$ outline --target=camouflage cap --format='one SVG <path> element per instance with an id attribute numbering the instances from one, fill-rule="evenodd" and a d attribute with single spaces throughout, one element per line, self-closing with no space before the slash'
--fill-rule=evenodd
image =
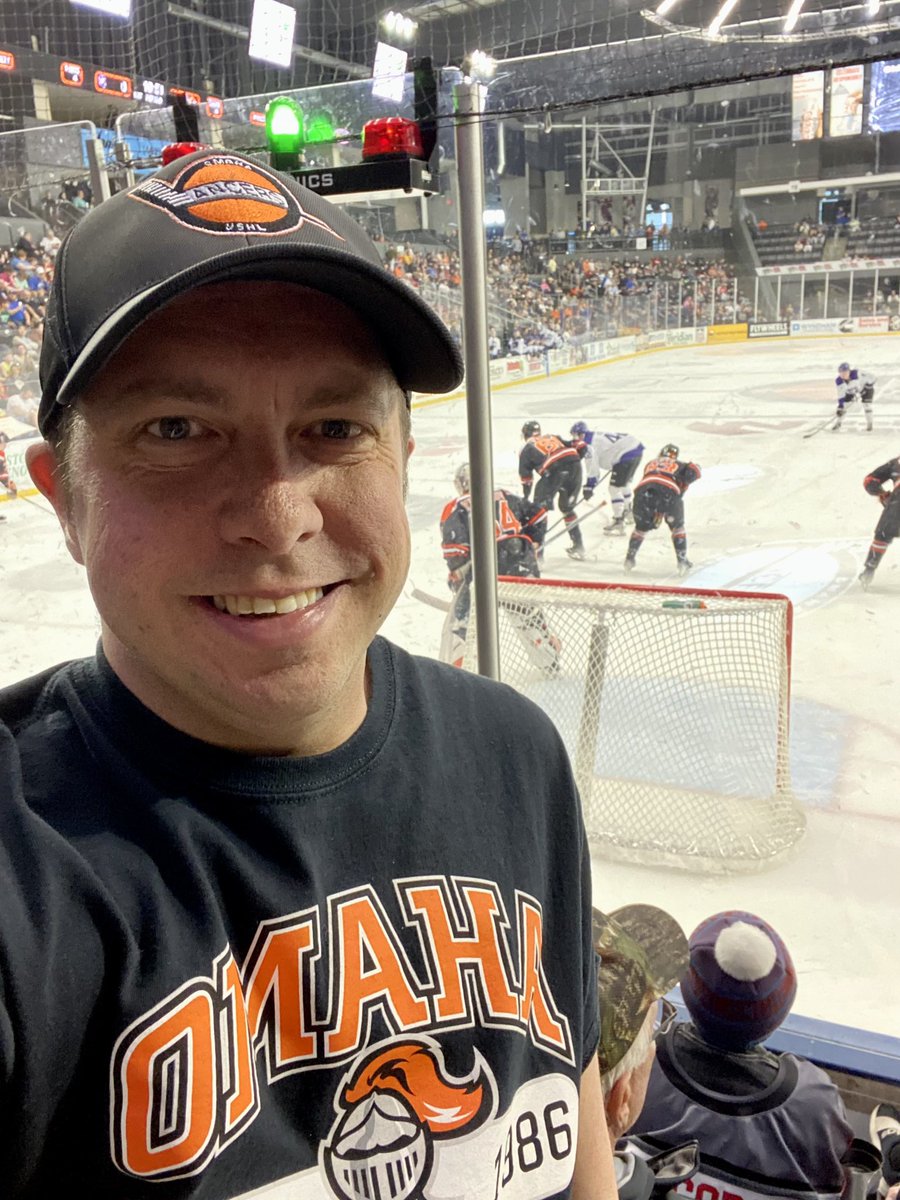
<path id="1" fill-rule="evenodd" d="M 685 975 L 689 959 L 687 938 L 680 925 L 668 914 L 655 906 L 636 904 L 623 907 L 608 915 L 592 908 L 593 943 L 600 960 L 598 975 L 601 1032 L 598 1052 L 601 1074 L 605 1074 L 620 1062 L 638 1035 L 650 1005 L 666 994 Z"/>

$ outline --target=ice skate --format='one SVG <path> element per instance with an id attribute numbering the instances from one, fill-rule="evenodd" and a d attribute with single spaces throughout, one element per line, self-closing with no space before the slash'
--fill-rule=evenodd
<path id="1" fill-rule="evenodd" d="M 684 576 L 692 569 L 693 563 L 686 557 L 679 557 L 677 561 L 677 569 L 679 576 Z"/>
<path id="2" fill-rule="evenodd" d="M 584 548 L 581 546 L 573 546 L 575 545 L 566 548 L 566 553 L 571 558 L 578 561 L 583 561 L 586 557 Z"/>
<path id="3" fill-rule="evenodd" d="M 603 532 L 608 536 L 625 536 L 625 524 L 624 517 L 617 517 L 604 527 Z"/>
<path id="4" fill-rule="evenodd" d="M 627 555 L 623 564 L 625 571 L 629 572 L 633 570 L 636 564 L 636 561 L 635 557 L 631 555 Z"/>
<path id="5" fill-rule="evenodd" d="M 874 568 L 865 567 L 858 577 L 860 583 L 864 590 L 868 590 L 874 578 L 875 573 Z"/>

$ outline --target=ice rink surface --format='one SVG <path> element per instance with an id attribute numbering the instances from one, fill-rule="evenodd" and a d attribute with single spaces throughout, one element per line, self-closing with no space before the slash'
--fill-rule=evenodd
<path id="1" fill-rule="evenodd" d="M 900 927 L 900 803 L 896 797 L 900 760 L 897 694 L 900 676 L 900 541 L 889 549 L 868 594 L 856 580 L 881 508 L 861 487 L 866 473 L 900 452 L 900 339 L 881 337 L 786 339 L 663 351 L 498 390 L 493 395 L 495 480 L 516 490 L 520 427 L 526 418 L 540 419 L 544 430 L 566 436 L 574 419 L 585 419 L 594 428 L 635 433 L 652 453 L 671 440 L 703 468 L 703 479 L 689 490 L 685 503 L 692 586 L 784 593 L 794 600 L 791 757 L 794 788 L 807 810 L 808 831 L 791 861 L 757 874 L 710 877 L 594 861 L 594 902 L 607 911 L 627 902 L 656 903 L 676 916 L 688 931 L 712 911 L 746 907 L 772 921 L 792 950 L 801 977 L 796 1012 L 897 1036 L 895 931 Z M 40 497 L 2 505 L 0 601 L 0 684 L 10 683 L 54 663 L 92 652 L 98 623 L 82 572 L 68 557 L 55 520 Z M 452 472 L 467 457 L 465 402 L 458 399 L 417 407 L 412 424 L 418 445 L 410 465 L 409 513 L 413 547 L 410 580 L 383 631 L 406 649 L 434 656 L 438 651 L 443 613 L 413 597 L 413 591 L 448 597 L 438 535 L 440 508 L 453 495 Z M 548 577 L 676 585 L 674 554 L 665 529 L 648 535 L 631 576 L 622 570 L 626 539 L 603 537 L 606 509 L 584 523 L 587 561 L 568 560 L 565 537 L 547 547 L 543 574 Z M 834 411 L 836 366 L 844 358 L 876 375 L 875 431 L 865 433 L 862 415 L 851 411 L 841 432 L 801 436 Z"/>

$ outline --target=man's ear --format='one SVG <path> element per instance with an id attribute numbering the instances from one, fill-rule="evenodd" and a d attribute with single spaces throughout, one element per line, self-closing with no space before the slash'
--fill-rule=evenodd
<path id="1" fill-rule="evenodd" d="M 605 1103 L 607 1123 L 611 1137 L 615 1140 L 624 1134 L 631 1124 L 632 1084 L 633 1071 L 627 1071 L 614 1084 Z"/>
<path id="2" fill-rule="evenodd" d="M 74 521 L 71 516 L 69 498 L 63 482 L 62 470 L 52 446 L 46 440 L 30 444 L 26 450 L 26 462 L 32 481 L 45 498 L 52 504 L 63 531 L 68 549 L 74 560 L 84 566 L 84 561 Z"/>

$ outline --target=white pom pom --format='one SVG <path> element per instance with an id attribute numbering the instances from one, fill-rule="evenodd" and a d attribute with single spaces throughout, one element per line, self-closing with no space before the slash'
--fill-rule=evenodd
<path id="1" fill-rule="evenodd" d="M 774 967 L 777 957 L 777 948 L 768 934 L 758 927 L 738 920 L 720 933 L 716 941 L 714 951 L 716 962 L 725 973 L 738 980 L 752 982 L 766 977 Z"/>

